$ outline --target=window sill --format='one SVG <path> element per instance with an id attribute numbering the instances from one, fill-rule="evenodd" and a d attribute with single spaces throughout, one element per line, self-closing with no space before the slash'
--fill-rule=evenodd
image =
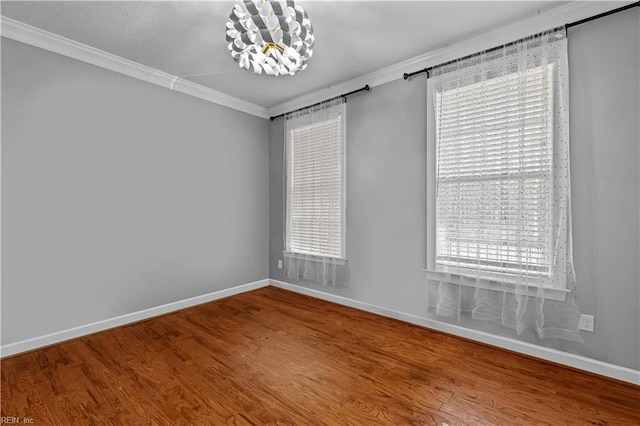
<path id="1" fill-rule="evenodd" d="M 476 283 L 476 276 L 425 269 L 423 270 L 425 278 L 436 281 L 441 281 L 456 285 L 474 288 L 478 287 L 484 289 L 516 294 L 516 281 L 507 279 L 498 281 L 482 277 L 479 283 Z M 564 302 L 568 293 L 571 291 L 567 289 L 553 288 L 546 286 L 542 290 L 544 294 L 544 298 L 547 299 Z M 539 285 L 533 284 L 525 284 L 524 293 L 529 296 L 538 296 Z"/>
<path id="2" fill-rule="evenodd" d="M 345 258 L 329 256 L 325 256 L 314 254 L 303 253 L 287 251 L 286 250 L 282 252 L 285 257 L 293 259 L 304 260 L 308 260 L 322 262 L 330 263 L 338 265 L 346 265 L 347 259 Z"/>

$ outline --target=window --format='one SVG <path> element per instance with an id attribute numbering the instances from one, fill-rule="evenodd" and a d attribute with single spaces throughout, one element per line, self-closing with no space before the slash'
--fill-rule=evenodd
<path id="1" fill-rule="evenodd" d="M 286 231 L 285 254 L 289 256 L 304 255 L 341 259 L 345 258 L 345 133 L 345 104 L 343 98 L 333 104 L 324 104 L 310 111 L 306 110 L 293 117 L 287 117 L 286 134 L 286 173 L 287 177 L 286 192 Z"/>
<path id="2" fill-rule="evenodd" d="M 436 93 L 437 150 L 436 203 L 436 266 L 445 269 L 450 266 L 471 270 L 481 270 L 486 273 L 500 273 L 530 276 L 549 279 L 551 271 L 552 223 L 553 97 L 553 66 L 537 66 L 522 73 L 514 73 L 473 84 Z"/>
<path id="3" fill-rule="evenodd" d="M 574 302 L 576 281 L 573 269 L 571 238 L 567 52 L 566 31 L 558 28 L 434 68 L 427 84 L 427 265 L 426 272 L 428 309 L 437 315 L 460 319 L 464 316 L 475 320 L 490 321 L 512 329 L 518 334 L 530 329 L 542 339 L 553 338 L 581 341 L 577 325 L 580 314 Z"/>
<path id="4" fill-rule="evenodd" d="M 548 290 L 547 297 L 563 300 L 573 278 L 571 258 L 568 119 L 566 73 L 566 39 L 559 32 L 550 33 L 528 39 L 497 51 L 476 56 L 437 69 L 428 81 L 428 138 L 427 279 L 456 285 L 509 290 L 505 285 L 525 284 L 529 294 L 536 294 L 538 286 Z"/>

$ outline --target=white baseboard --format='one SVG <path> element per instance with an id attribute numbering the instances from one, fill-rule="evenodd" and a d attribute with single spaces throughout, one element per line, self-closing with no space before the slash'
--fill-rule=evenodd
<path id="1" fill-rule="evenodd" d="M 0 347 L 0 358 L 32 350 L 104 330 L 136 322 L 215 300 L 250 291 L 270 285 L 365 311 L 377 314 L 484 343 L 608 377 L 635 384 L 640 386 L 640 371 L 627 368 L 569 353 L 479 331 L 441 322 L 431 319 L 393 310 L 344 297 L 272 279 L 266 279 L 190 298 L 73 328 L 5 345 Z"/>
<path id="2" fill-rule="evenodd" d="M 343 305 L 392 318 L 461 337 L 528 355 L 600 375 L 635 384 L 640 386 L 640 371 L 634 370 L 585 357 L 512 339 L 441 322 L 431 319 L 393 310 L 344 297 L 272 279 L 268 281 L 271 286 L 277 287 Z"/>
<path id="3" fill-rule="evenodd" d="M 0 358 L 36 349 L 57 343 L 108 329 L 140 321 L 186 308 L 264 287 L 269 286 L 269 279 L 264 279 L 198 296 L 162 305 L 81 326 L 5 345 L 0 347 Z"/>

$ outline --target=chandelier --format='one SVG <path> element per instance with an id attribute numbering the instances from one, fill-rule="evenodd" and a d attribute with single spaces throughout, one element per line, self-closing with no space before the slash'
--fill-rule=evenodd
<path id="1" fill-rule="evenodd" d="M 252 0 L 244 0 L 243 4 L 236 4 L 233 9 L 226 25 L 226 38 L 231 55 L 241 68 L 252 71 L 257 74 L 275 75 L 292 75 L 301 70 L 305 69 L 308 61 L 312 55 L 312 49 L 314 42 L 313 30 L 310 21 L 306 12 L 292 0 L 280 1 Z"/>

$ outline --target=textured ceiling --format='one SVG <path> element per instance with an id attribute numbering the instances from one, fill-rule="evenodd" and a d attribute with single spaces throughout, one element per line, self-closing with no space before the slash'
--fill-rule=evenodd
<path id="1" fill-rule="evenodd" d="M 272 107 L 301 95 L 343 82 L 514 21 L 534 15 L 540 10 L 547 10 L 565 2 L 535 1 L 496 2 L 474 1 L 468 2 L 406 1 L 298 1 L 308 13 L 315 31 L 314 54 L 307 69 L 293 76 L 272 77 L 255 75 L 239 68 L 229 55 L 225 40 L 225 24 L 235 1 L 182 2 L 148 1 L 114 2 L 80 1 L 73 2 L 1 1 L 2 15 L 85 44 L 265 107 Z"/>

